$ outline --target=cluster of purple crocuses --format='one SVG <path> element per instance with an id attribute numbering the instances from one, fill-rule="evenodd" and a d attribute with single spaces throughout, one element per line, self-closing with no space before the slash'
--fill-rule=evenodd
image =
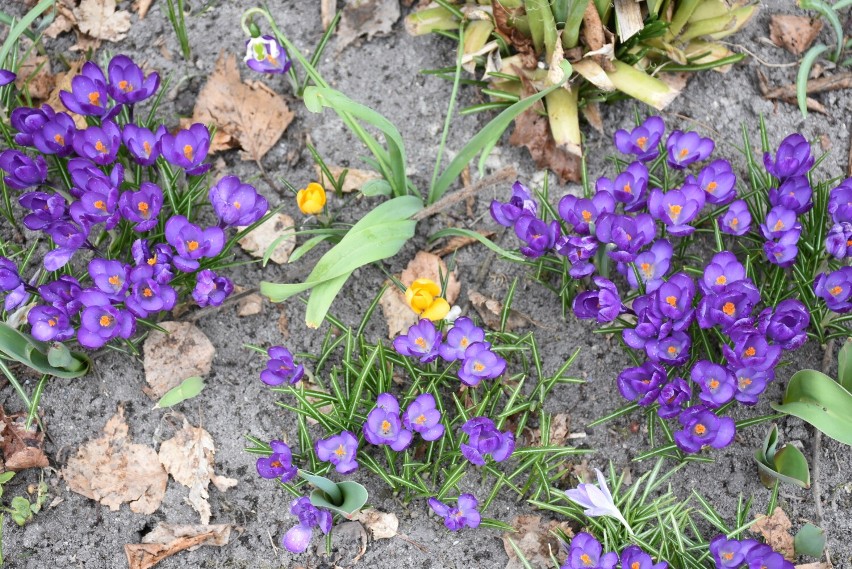
<path id="1" fill-rule="evenodd" d="M 574 536 L 569 545 L 565 544 L 568 554 L 560 569 L 614 569 L 620 564 L 621 569 L 667 569 L 668 564 L 665 560 L 654 563 L 652 557 L 637 546 L 631 545 L 625 548 L 620 555 L 615 552 L 603 553 L 603 545 L 589 533 L 581 532 Z"/>
<path id="2" fill-rule="evenodd" d="M 540 203 L 524 185 L 516 181 L 509 202 L 492 201 L 491 216 L 501 225 L 514 228 L 524 255 L 534 259 L 550 252 L 567 258 L 571 278 L 591 277 L 592 288 L 573 297 L 575 316 L 620 327 L 625 345 L 644 353 L 645 363 L 624 370 L 617 379 L 622 396 L 643 406 L 655 406 L 660 417 L 679 420 L 681 428 L 673 437 L 680 449 L 693 454 L 706 446 L 720 448 L 732 442 L 736 430 L 732 418 L 717 416 L 717 409 L 734 400 L 752 406 L 774 377 L 774 369 L 784 350 L 795 350 L 806 341 L 811 314 L 803 303 L 790 297 L 770 307 L 734 252 L 722 249 L 701 269 L 690 272 L 674 268 L 682 263 L 683 238 L 694 233 L 700 220 L 714 220 L 721 233 L 739 237 L 750 231 L 762 242 L 766 261 L 783 269 L 795 264 L 803 225 L 798 219 L 814 207 L 808 173 L 815 163 L 808 141 L 796 133 L 783 140 L 774 156 L 766 152 L 763 163 L 774 185 L 763 198 L 752 197 L 752 205 L 737 197 L 736 177 L 729 161 L 720 158 L 706 163 L 715 148 L 712 140 L 691 132 L 673 131 L 665 138 L 665 125 L 660 117 L 651 117 L 631 131 L 619 130 L 614 137 L 619 152 L 635 157 L 614 179 L 599 177 L 592 197 L 564 196 L 557 205 L 559 218 L 551 221 L 539 217 Z M 827 209 L 834 223 L 826 240 L 827 254 L 843 260 L 852 249 L 852 178 L 830 191 Z M 831 311 L 852 311 L 852 267 L 820 275 L 813 287 Z M 611 262 L 630 290 L 622 294 L 608 272 Z M 705 353 L 708 337 L 724 339 L 721 354 Z M 766 212 L 760 224 L 753 224 L 752 216 L 763 202 Z M 651 187 L 661 180 L 666 180 L 668 188 Z"/>
<path id="3" fill-rule="evenodd" d="M 770 546 L 751 539 L 738 540 L 734 539 L 729 539 L 724 535 L 719 535 L 712 540 L 709 547 L 714 560 L 716 569 L 764 568 L 771 569 L 793 569 L 794 565 L 779 553 L 773 550 Z"/>
<path id="4" fill-rule="evenodd" d="M 8 312 L 34 302 L 26 315 L 34 338 L 44 341 L 64 341 L 75 337 L 83 347 L 95 349 L 114 339 L 132 337 L 137 321 L 172 309 L 180 297 L 190 294 L 199 306 L 220 305 L 233 290 L 233 283 L 210 268 L 226 246 L 226 229 L 251 225 L 267 214 L 268 202 L 251 186 L 227 175 L 209 189 L 205 203 L 210 204 L 219 223 L 209 227 L 198 226 L 180 212 L 196 212 L 199 206 L 180 186 L 179 172 L 195 178 L 210 170 L 206 162 L 211 136 L 205 125 L 197 124 L 173 134 L 162 125 L 153 130 L 132 121 L 135 105 L 153 96 L 160 85 L 157 72 L 147 74 L 127 56 L 117 55 L 109 62 L 106 75 L 94 62 L 87 62 L 60 98 L 68 113 L 43 104 L 40 108 L 18 107 L 10 115 L 16 147 L 0 152 L 0 167 L 6 188 L 20 193 L 17 200 L 24 211 L 23 225 L 48 237 L 51 245 L 30 281 L 21 276 L 15 259 L 0 257 L 0 293 L 5 292 L 4 307 Z M 57 180 L 48 179 L 48 161 L 54 166 Z"/>

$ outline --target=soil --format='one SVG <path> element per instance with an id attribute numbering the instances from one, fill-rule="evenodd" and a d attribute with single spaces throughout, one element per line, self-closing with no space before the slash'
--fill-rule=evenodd
<path id="1" fill-rule="evenodd" d="M 158 568 L 271 568 L 349 566 L 359 548 L 357 527 L 344 526 L 335 532 L 333 557 L 322 557 L 323 544 L 316 538 L 308 555 L 292 556 L 277 544 L 294 519 L 287 512 L 291 496 L 255 474 L 254 457 L 244 451 L 244 435 L 295 440 L 295 416 L 273 404 L 276 398 L 257 378 L 265 359 L 243 346 L 284 344 L 295 352 L 314 352 L 326 331 L 304 326 L 304 305 L 295 299 L 279 306 L 264 302 L 261 314 L 238 318 L 234 304 L 205 315 L 196 322 L 217 348 L 213 368 L 203 394 L 177 408 L 191 423 L 208 429 L 217 445 L 216 462 L 220 474 L 239 479 L 239 485 L 223 494 L 211 487 L 212 523 L 229 523 L 240 527 L 228 546 L 181 553 L 158 564 Z M 757 119 L 764 115 L 771 144 L 797 130 L 830 153 L 817 170 L 820 178 L 842 176 L 847 170 L 852 94 L 849 90 L 818 95 L 829 114 L 811 113 L 806 121 L 794 106 L 761 98 L 756 75 L 763 70 L 772 86 L 793 82 L 796 69 L 793 56 L 767 44 L 769 15 L 798 11 L 792 0 L 761 2 L 761 14 L 731 41 L 756 54 L 723 75 L 711 71 L 696 76 L 663 115 L 669 128 L 694 129 L 717 140 L 717 154 L 741 163 L 741 123 L 758 142 Z M 615 388 L 615 375 L 630 362 L 614 338 L 591 334 L 595 326 L 560 316 L 558 298 L 514 266 L 490 258 L 483 247 L 467 247 L 458 256 L 463 299 L 471 288 L 500 299 L 515 276 L 520 279 L 514 307 L 533 318 L 547 369 L 552 371 L 579 349 L 572 373 L 587 380 L 585 385 L 559 387 L 551 397 L 549 411 L 569 413 L 571 430 L 588 432 L 582 444 L 598 452 L 588 458 L 592 467 L 605 467 L 608 460 L 637 476 L 652 464 L 630 460 L 649 447 L 641 415 L 629 416 L 589 430 L 583 426 L 622 405 Z M 441 37 L 409 37 L 399 20 L 390 35 L 340 49 L 333 38 L 320 66 L 331 85 L 392 119 L 406 139 L 413 181 L 424 188 L 428 183 L 452 84 L 420 71 L 449 65 L 454 56 L 454 43 Z M 125 506 L 116 512 L 68 490 L 56 470 L 23 472 L 8 488 L 7 496 L 18 495 L 44 475 L 54 504 L 21 529 L 5 516 L 3 542 L 7 568 L 36 569 L 55 566 L 100 569 L 126 567 L 124 544 L 135 543 L 158 522 L 198 523 L 198 516 L 185 501 L 187 489 L 171 481 L 160 510 L 149 516 L 133 513 Z M 111 351 L 98 358 L 92 375 L 76 380 L 53 379 L 41 400 L 50 440 L 45 448 L 59 470 L 80 444 L 97 436 L 118 405 L 124 403 L 133 441 L 153 445 L 169 437 L 179 422 L 174 414 L 154 409 L 142 389 L 145 384 L 142 362 Z M 123 52 L 174 79 L 163 112 L 176 125 L 179 117 L 191 115 L 197 93 L 212 70 L 220 49 L 241 54 L 245 39 L 239 25 L 240 13 L 251 3 L 214 0 L 205 11 L 187 17 L 193 60 L 184 62 L 163 2 L 157 2 L 143 21 L 135 19 L 128 37 L 118 44 L 105 44 L 97 56 Z M 448 532 L 421 500 L 405 505 L 363 470 L 354 478 L 367 486 L 373 506 L 399 515 L 401 537 L 370 542 L 358 565 L 365 567 L 504 567 L 508 561 L 497 530 Z M 313 165 L 304 144 L 307 135 L 330 164 L 363 167 L 356 156 L 366 154 L 333 114 L 312 115 L 294 98 L 284 78 L 261 77 L 270 87 L 284 93 L 298 117 L 262 163 L 272 178 L 284 177 L 300 188 L 314 179 Z M 752 453 L 764 437 L 766 426 L 743 429 L 732 446 L 712 454 L 714 464 L 690 463 L 673 481 L 673 490 L 684 499 L 698 489 L 730 520 L 740 496 L 754 496 L 755 513 L 765 510 L 771 493 L 759 483 Z M 821 482 L 829 550 L 836 567 L 852 567 L 852 466 L 848 447 L 822 439 Z M 385 266 L 397 274 L 437 228 L 455 226 L 498 229 L 488 214 L 489 201 L 509 196 L 509 187 L 498 187 L 477 197 L 472 219 L 461 208 L 438 215 L 418 227 L 418 237 Z M 622 102 L 602 108 L 606 135 L 585 128 L 590 176 L 612 175 L 605 157 L 612 153 L 611 134 L 634 121 L 634 110 L 649 112 L 638 103 Z M 318 2 L 278 0 L 268 2 L 280 25 L 303 51 L 310 51 L 322 35 Z M 333 305 L 332 312 L 345 323 L 357 324 L 385 277 L 378 267 L 359 269 Z M 755 409 L 737 408 L 736 419 L 770 413 L 769 401 L 778 400 L 790 375 L 800 367 L 821 367 L 822 350 L 811 342 L 794 354 Z M 254 288 L 261 279 L 290 283 L 305 278 L 319 252 L 291 266 L 244 266 L 230 273 L 236 283 Z M 797 528 L 816 517 L 812 492 L 783 486 L 779 502 Z M 513 164 L 523 181 L 542 180 L 525 150 L 500 145 L 489 160 L 489 169 Z M 800 446 L 811 457 L 813 431 L 796 418 L 780 421 L 780 439 Z M 449 154 L 457 150 L 489 117 L 474 115 L 454 119 L 448 143 Z M 506 495 L 494 502 L 487 515 L 508 522 L 533 508 Z M 294 218 L 300 215 L 290 194 L 280 194 L 259 178 L 255 185 Z M 224 154 L 228 171 L 247 179 L 257 176 L 257 168 L 232 152 Z M 50 55 L 61 56 L 71 44 L 69 34 L 47 43 Z M 377 312 L 367 331 L 372 339 L 386 338 L 385 324 Z M 0 391 L 0 400 L 8 411 L 21 406 L 10 386 Z M 462 106 L 479 101 L 472 89 L 461 89 Z M 472 474 L 462 483 L 465 491 L 483 491 Z M 502 233 L 499 241 L 507 248 L 516 247 L 514 235 Z M 482 263 L 494 263 L 482 282 L 476 282 Z M 556 197 L 578 188 L 556 186 L 551 193 Z M 286 336 L 278 328 L 282 313 L 288 321 Z M 818 41 L 833 42 L 826 25 Z M 260 79 L 245 68 L 243 78 Z"/>

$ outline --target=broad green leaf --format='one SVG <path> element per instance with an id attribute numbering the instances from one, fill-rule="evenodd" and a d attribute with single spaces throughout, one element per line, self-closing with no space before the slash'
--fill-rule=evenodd
<path id="1" fill-rule="evenodd" d="M 48 349 L 47 354 L 47 358 L 50 365 L 59 368 L 66 368 L 73 365 L 74 362 L 73 357 L 69 349 L 62 342 L 53 342 Z"/>
<path id="2" fill-rule="evenodd" d="M 810 474 L 807 460 L 798 448 L 790 445 L 785 445 L 775 453 L 773 459 L 763 461 L 756 450 L 755 455 L 764 485 L 771 488 L 775 479 L 805 488 L 810 488 Z"/>
<path id="3" fill-rule="evenodd" d="M 318 489 L 313 491 L 310 496 L 311 503 L 315 506 L 324 508 L 338 513 L 349 519 L 366 504 L 368 497 L 368 493 L 365 487 L 358 483 L 353 481 L 342 481 L 336 485 L 343 496 L 342 502 L 338 504 L 331 503 L 324 492 Z"/>
<path id="4" fill-rule="evenodd" d="M 154 407 L 154 409 L 171 407 L 184 401 L 195 397 L 201 393 L 205 386 L 204 380 L 199 376 L 193 376 L 186 379 L 179 385 L 166 392 Z"/>
<path id="5" fill-rule="evenodd" d="M 343 494 L 337 483 L 327 478 L 309 473 L 300 469 L 298 472 L 299 476 L 303 478 L 326 494 L 326 495 L 330 501 L 338 505 L 343 503 Z"/>
<path id="6" fill-rule="evenodd" d="M 310 328 L 319 328 L 327 313 L 333 301 L 351 275 L 351 272 L 319 284 L 315 286 L 311 292 L 306 309 L 305 317 L 306 325 Z"/>
<path id="7" fill-rule="evenodd" d="M 16 473 L 12 471 L 8 471 L 1 474 L 0 475 L 0 485 L 2 485 L 8 482 L 14 477 Z"/>
<path id="8" fill-rule="evenodd" d="M 848 391 L 852 394 L 852 340 L 847 339 L 840 351 L 838 357 L 838 376 L 837 381 Z"/>
<path id="9" fill-rule="evenodd" d="M 52 365 L 47 357 L 51 344 L 39 341 L 11 327 L 4 323 L 0 322 L 0 354 L 19 362 L 43 374 L 51 375 L 64 378 L 74 378 L 83 376 L 89 371 L 91 364 L 89 357 L 84 354 L 76 352 L 70 352 L 72 359 L 68 365 L 60 367 Z"/>
<path id="10" fill-rule="evenodd" d="M 773 403 L 772 407 L 779 412 L 796 416 L 811 424 L 828 436 L 842 443 L 852 446 L 852 394 L 828 376 L 815 370 L 801 370 L 793 375 L 788 385 L 782 404 Z"/>
<path id="11" fill-rule="evenodd" d="M 794 550 L 797 555 L 802 555 L 820 559 L 824 552 L 826 540 L 825 531 L 821 528 L 810 523 L 806 523 L 798 532 L 794 538 Z"/>
<path id="12" fill-rule="evenodd" d="M 373 179 L 364 183 L 360 189 L 362 194 L 369 197 L 378 196 L 390 196 L 392 193 L 392 188 L 385 179 Z"/>
<path id="13" fill-rule="evenodd" d="M 309 239 L 304 243 L 295 249 L 291 254 L 288 260 L 290 264 L 297 262 L 299 259 L 325 240 L 330 237 L 327 235 L 318 235 Z"/>
<path id="14" fill-rule="evenodd" d="M 11 510 L 10 514 L 17 525 L 23 526 L 31 519 L 33 515 L 31 510 L 29 501 L 21 496 L 17 496 L 12 499 L 11 506 Z"/>

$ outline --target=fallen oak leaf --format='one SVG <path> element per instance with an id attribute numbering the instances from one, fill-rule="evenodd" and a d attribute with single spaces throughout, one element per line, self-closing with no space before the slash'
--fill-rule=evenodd
<path id="1" fill-rule="evenodd" d="M 767 544 L 774 550 L 782 554 L 787 560 L 795 560 L 794 538 L 790 531 L 792 524 L 787 515 L 780 507 L 776 507 L 771 516 L 761 515 L 756 515 L 756 520 L 749 529 L 752 533 L 763 536 Z"/>
<path id="2" fill-rule="evenodd" d="M 130 511 L 149 515 L 158 509 L 163 499 L 168 479 L 168 475 L 160 464 L 155 450 L 147 446 L 130 442 L 129 428 L 125 420 L 123 406 L 119 406 L 115 415 L 109 420 L 104 428 L 103 435 L 80 446 L 75 457 L 70 458 L 61 473 L 70 490 L 106 505 L 113 511 L 117 511 L 122 503 L 129 502 Z"/>
<path id="3" fill-rule="evenodd" d="M 18 471 L 30 468 L 45 468 L 49 466 L 49 461 L 43 450 L 44 440 L 44 433 L 38 431 L 34 424 L 29 430 L 26 426 L 27 414 L 21 413 L 6 415 L 4 410 L 0 406 L 0 450 L 2 450 L 4 466 L 0 471 Z"/>
<path id="4" fill-rule="evenodd" d="M 223 546 L 228 544 L 231 530 L 231 526 L 227 524 L 215 525 L 175 525 L 159 523 L 154 529 L 142 538 L 142 543 L 136 544 L 128 544 L 124 546 L 130 569 L 149 569 L 164 559 L 184 550 L 192 551 L 204 545 L 217 546 Z"/>
<path id="5" fill-rule="evenodd" d="M 358 511 L 351 519 L 360 522 L 371 532 L 373 539 L 388 539 L 398 535 L 399 522 L 398 517 L 393 513 L 382 512 L 372 508 Z"/>
<path id="6" fill-rule="evenodd" d="M 169 333 L 164 333 L 158 330 L 152 330 L 143 345 L 144 356 L 143 361 L 147 386 L 142 390 L 153 399 L 159 399 L 168 391 L 178 385 L 187 378 L 193 376 L 207 376 L 211 371 L 215 348 L 202 330 L 190 322 L 163 322 L 158 325 Z"/>
<path id="7" fill-rule="evenodd" d="M 73 11 L 78 29 L 93 38 L 115 42 L 119 41 L 125 38 L 131 26 L 130 13 L 124 10 L 117 10 L 116 0 L 82 0 L 79 6 Z"/>
<path id="8" fill-rule="evenodd" d="M 209 495 L 207 489 L 210 483 L 222 492 L 237 485 L 238 480 L 229 478 L 215 474 L 214 469 L 215 444 L 209 433 L 200 427 L 193 427 L 184 419 L 183 428 L 170 439 L 161 444 L 158 457 L 159 461 L 168 473 L 179 483 L 191 489 L 186 501 L 200 514 L 201 524 L 208 525 L 211 515 L 210 505 L 208 501 Z"/>

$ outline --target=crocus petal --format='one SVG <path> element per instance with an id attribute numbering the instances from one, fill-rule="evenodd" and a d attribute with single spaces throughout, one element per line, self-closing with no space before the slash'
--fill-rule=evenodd
<path id="1" fill-rule="evenodd" d="M 308 549 L 313 533 L 312 528 L 303 526 L 299 524 L 287 531 L 281 542 L 284 547 L 289 551 L 293 553 L 301 553 Z"/>

